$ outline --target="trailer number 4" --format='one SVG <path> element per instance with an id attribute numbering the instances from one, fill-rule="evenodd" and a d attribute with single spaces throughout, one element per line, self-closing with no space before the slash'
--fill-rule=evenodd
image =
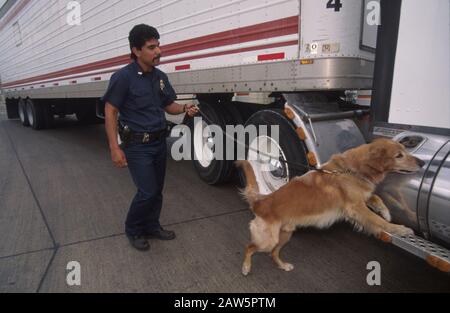
<path id="1" fill-rule="evenodd" d="M 327 9 L 334 9 L 335 12 L 339 12 L 342 7 L 341 0 L 329 0 L 327 4 Z"/>

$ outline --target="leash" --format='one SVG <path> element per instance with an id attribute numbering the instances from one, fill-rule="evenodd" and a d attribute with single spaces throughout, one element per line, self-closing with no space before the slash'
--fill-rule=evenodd
<path id="1" fill-rule="evenodd" d="M 348 169 L 342 171 L 334 170 L 318 169 L 314 167 L 295 162 L 291 162 L 283 159 L 279 156 L 278 161 L 288 165 L 294 168 L 309 171 L 315 170 L 315 171 L 331 175 L 350 175 L 363 180 L 372 185 L 375 185 L 371 181 L 364 177 Z M 271 161 L 274 157 L 258 150 L 250 147 L 246 144 L 239 141 L 232 137 L 225 131 L 225 135 L 229 138 L 234 142 L 256 153 L 268 157 Z M 206 120 L 209 124 L 214 125 L 214 124 L 202 110 L 197 106 L 196 107 L 202 118 Z"/>
<path id="2" fill-rule="evenodd" d="M 332 172 L 322 169 L 318 169 L 314 167 L 295 162 L 291 162 L 286 160 L 279 156 L 278 161 L 280 162 L 288 165 L 294 168 L 305 170 L 309 171 L 314 170 L 325 173 Z M 231 139 L 235 143 L 244 147 L 247 149 L 257 153 L 258 154 L 267 157 L 271 160 L 275 158 L 274 157 L 270 155 L 253 148 L 250 147 L 246 144 L 239 141 L 233 137 L 231 137 L 225 130 L 225 136 Z M 211 121 L 205 113 L 197 106 L 198 112 L 202 117 L 207 122 L 212 125 L 216 124 L 215 123 Z"/>

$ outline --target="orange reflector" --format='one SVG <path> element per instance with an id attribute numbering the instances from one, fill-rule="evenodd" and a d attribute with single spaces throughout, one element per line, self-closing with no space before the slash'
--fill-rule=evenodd
<path id="1" fill-rule="evenodd" d="M 295 115 L 293 111 L 289 108 L 286 108 L 285 107 L 284 112 L 288 119 L 289 118 L 290 120 L 294 120 L 295 119 Z"/>
<path id="2" fill-rule="evenodd" d="M 428 255 L 426 259 L 427 263 L 432 266 L 438 269 L 443 272 L 447 273 L 450 272 L 450 264 L 449 262 L 445 260 L 432 255 Z"/>
<path id="3" fill-rule="evenodd" d="M 296 132 L 300 139 L 304 141 L 307 138 L 304 130 L 302 127 L 300 127 L 296 129 Z"/>
<path id="4" fill-rule="evenodd" d="M 314 62 L 314 60 L 312 59 L 302 59 L 301 61 L 300 59 L 300 64 L 303 65 L 313 64 Z"/>
<path id="5" fill-rule="evenodd" d="M 386 243 L 391 243 L 392 241 L 392 236 L 385 232 L 383 232 L 381 233 L 377 236 L 379 240 L 380 240 Z"/>
<path id="6" fill-rule="evenodd" d="M 311 166 L 316 166 L 317 164 L 317 160 L 314 154 L 315 153 L 310 152 L 307 154 L 308 162 Z"/>

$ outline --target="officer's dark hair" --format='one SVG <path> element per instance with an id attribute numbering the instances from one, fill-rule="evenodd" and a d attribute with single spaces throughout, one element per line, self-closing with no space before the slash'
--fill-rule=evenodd
<path id="1" fill-rule="evenodd" d="M 131 51 L 133 47 L 139 48 L 137 49 L 142 49 L 147 41 L 152 39 L 156 39 L 159 40 L 160 36 L 158 32 L 154 27 L 144 24 L 140 24 L 135 26 L 134 26 L 132 30 L 130 31 L 129 36 L 130 49 Z M 132 52 L 131 53 L 131 58 L 135 60 L 137 59 L 136 55 Z"/>

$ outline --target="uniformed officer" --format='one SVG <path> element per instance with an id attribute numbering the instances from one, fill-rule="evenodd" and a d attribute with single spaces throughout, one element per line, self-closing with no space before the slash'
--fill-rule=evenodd
<path id="1" fill-rule="evenodd" d="M 167 75 L 155 67 L 160 62 L 161 52 L 159 45 L 159 34 L 156 29 L 147 25 L 141 24 L 134 27 L 129 34 L 130 49 L 133 62 L 114 73 L 110 79 L 109 86 L 103 98 L 105 105 L 105 121 L 112 161 L 119 168 L 127 167 L 137 188 L 137 193 L 131 203 L 125 225 L 125 232 L 132 246 L 139 250 L 149 250 L 148 238 L 155 238 L 163 240 L 171 240 L 175 238 L 175 232 L 161 228 L 159 220 L 163 197 L 162 192 L 164 183 L 166 164 L 166 123 L 164 111 L 170 114 L 179 114 L 186 113 L 190 116 L 194 116 L 198 111 L 197 107 L 193 105 L 180 105 L 175 102 L 176 95 L 168 79 Z M 123 150 L 118 143 L 118 128 L 121 128 L 126 141 Z"/>

